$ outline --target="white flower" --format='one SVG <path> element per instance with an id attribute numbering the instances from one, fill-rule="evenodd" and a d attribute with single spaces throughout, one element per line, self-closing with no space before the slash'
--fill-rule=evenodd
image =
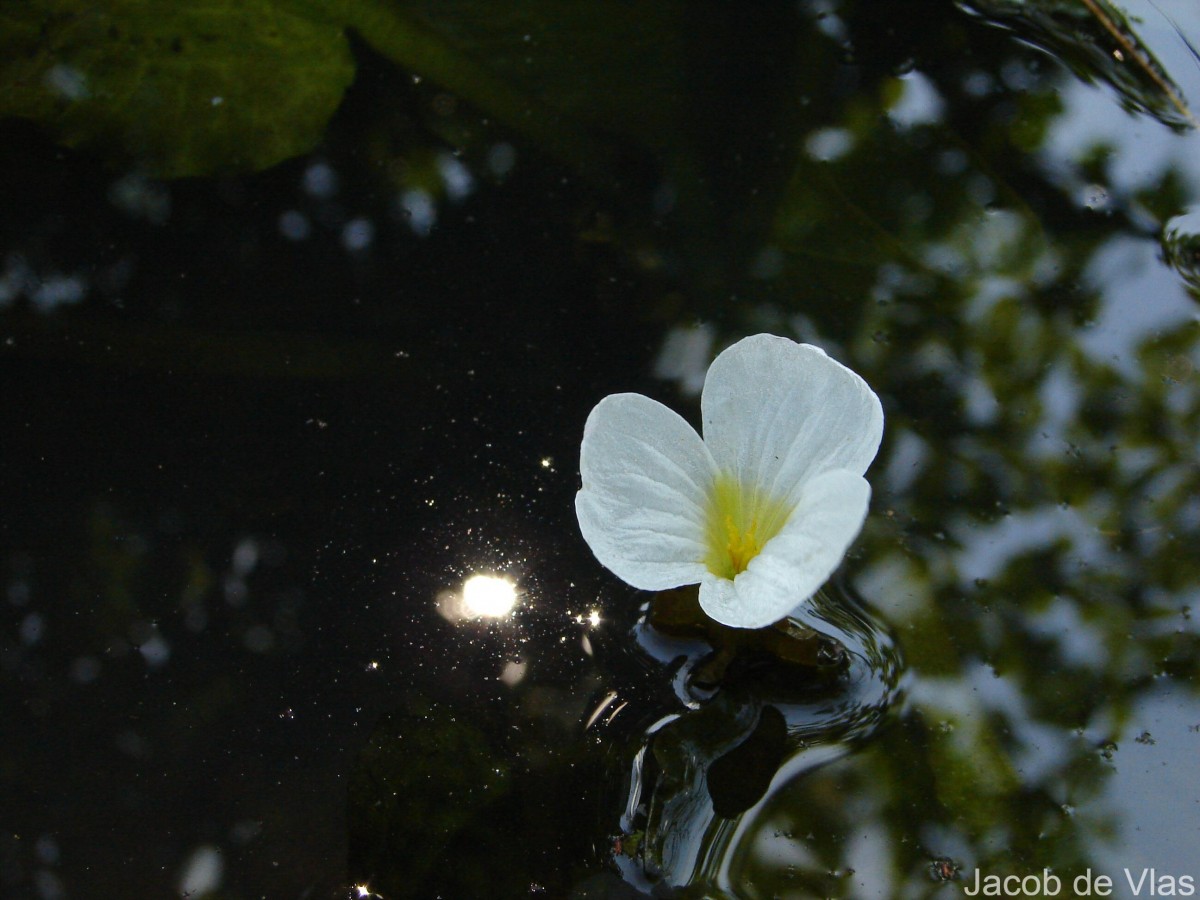
<path id="1" fill-rule="evenodd" d="M 631 586 L 652 591 L 699 583 L 699 604 L 710 617 L 731 627 L 758 628 L 781 619 L 806 600 L 828 579 L 861 529 L 869 505 L 870 488 L 863 475 L 876 453 L 882 436 L 883 416 L 879 399 L 859 376 L 816 347 L 762 333 L 742 340 L 720 354 L 709 368 L 701 396 L 704 439 L 677 413 L 645 396 L 629 393 L 606 396 L 587 419 L 581 450 L 582 487 L 575 501 L 581 532 L 599 561 Z"/>

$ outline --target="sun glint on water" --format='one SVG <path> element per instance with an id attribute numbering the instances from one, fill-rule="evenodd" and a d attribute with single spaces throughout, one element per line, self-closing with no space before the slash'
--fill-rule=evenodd
<path id="1" fill-rule="evenodd" d="M 468 615 L 491 618 L 501 618 L 511 613 L 517 603 L 517 592 L 514 582 L 504 577 L 491 575 L 473 575 L 464 582 L 462 590 L 462 600 L 463 606 Z"/>

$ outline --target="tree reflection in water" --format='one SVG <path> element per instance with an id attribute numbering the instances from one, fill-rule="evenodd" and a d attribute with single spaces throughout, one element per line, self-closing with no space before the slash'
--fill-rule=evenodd
<path id="1" fill-rule="evenodd" d="M 59 1 L 6 7 L 3 110 L 36 123 L 3 124 L 0 286 L 4 629 L 0 636 L 0 786 L 10 818 L 0 839 L 0 894 L 149 896 L 199 883 L 198 859 L 222 897 L 335 893 L 358 881 L 387 896 L 634 896 L 957 896 L 963 880 L 982 873 L 1188 872 L 1197 820 L 1190 765 L 1200 733 L 1195 605 L 1200 576 L 1200 363 L 1196 268 L 1200 159 L 1192 117 L 1200 20 L 1190 2 L 1038 2 L 766 3 L 760 16 L 718 3 L 562 10 L 539 2 L 479 14 L 476 3 L 261 4 L 290 12 L 284 32 L 235 27 L 262 13 L 242 4 L 202 41 L 188 12 L 141 22 L 132 2 L 74 18 Z M 849 653 L 843 662 L 800 632 L 757 646 L 638 620 L 639 597 L 600 571 L 574 532 L 575 457 L 586 412 L 606 393 L 636 389 L 684 410 L 711 355 L 742 336 L 766 330 L 817 344 L 854 367 L 883 398 L 888 424 L 865 530 L 827 596 Z M 438 613 L 471 573 L 499 573 L 520 583 L 517 607 L 494 619 Z M 282 70 L 232 51 L 294 34 Z M 161 104 L 199 100 L 205 113 L 172 118 Z M 279 102 L 279 70 L 311 80 Z M 232 90 L 221 104 L 199 94 L 213 78 Z M 263 120 L 273 138 L 245 149 Z"/>

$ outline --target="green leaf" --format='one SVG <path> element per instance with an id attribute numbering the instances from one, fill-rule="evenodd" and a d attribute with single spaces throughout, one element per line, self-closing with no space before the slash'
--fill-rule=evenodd
<path id="1" fill-rule="evenodd" d="M 676 142 L 683 126 L 678 106 L 663 103 L 680 97 L 685 89 L 684 36 L 688 16 L 685 5 L 674 0 L 615 10 L 604 4 L 498 4 L 469 0 L 415 0 L 401 4 L 377 0 L 371 3 L 322 0 L 331 15 L 354 27 L 376 50 L 402 66 L 434 80 L 522 132 L 542 132 L 552 126 L 542 119 L 555 119 L 557 128 L 596 135 L 621 135 L 649 148 L 665 148 Z"/>
<path id="2" fill-rule="evenodd" d="M 26 117 L 49 125 L 64 144 L 95 150 L 132 161 L 150 174 L 167 177 L 201 175 L 228 169 L 261 169 L 309 149 L 321 134 L 353 76 L 354 64 L 343 28 L 296 14 L 288 4 L 271 0 L 242 0 L 199 5 L 156 3 L 145 0 L 108 0 L 100 4 L 78 0 L 17 1 L 0 4 L 0 116 Z"/>

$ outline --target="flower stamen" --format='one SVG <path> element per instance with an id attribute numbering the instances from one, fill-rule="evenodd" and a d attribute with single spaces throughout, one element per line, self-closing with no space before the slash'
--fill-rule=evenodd
<path id="1" fill-rule="evenodd" d="M 790 514 L 789 508 L 751 486 L 744 486 L 732 477 L 719 476 L 713 486 L 708 517 L 707 540 L 709 551 L 706 562 L 709 571 L 720 577 L 732 579 L 746 570 L 750 563 L 782 528 Z"/>
<path id="2" fill-rule="evenodd" d="M 745 533 L 740 532 L 735 524 L 731 515 L 726 515 L 725 524 L 728 535 L 727 551 L 735 574 L 739 574 L 745 570 L 750 560 L 757 555 L 761 548 L 756 540 L 757 519 L 752 519 L 748 529 Z"/>

